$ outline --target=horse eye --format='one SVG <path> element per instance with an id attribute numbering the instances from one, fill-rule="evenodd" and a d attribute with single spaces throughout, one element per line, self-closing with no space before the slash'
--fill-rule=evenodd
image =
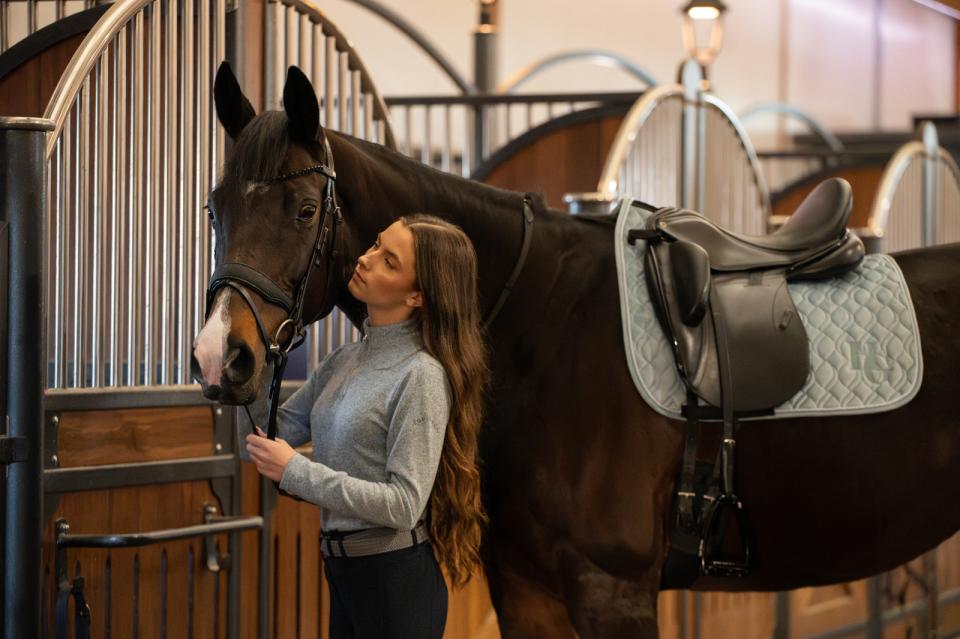
<path id="1" fill-rule="evenodd" d="M 213 211 L 210 206 L 204 204 L 203 208 L 207 213 L 208 218 L 212 222 L 214 222 L 214 216 Z"/>
<path id="2" fill-rule="evenodd" d="M 301 208 L 297 218 L 303 220 L 308 220 L 312 219 L 316 212 L 317 208 L 315 205 L 306 205 Z"/>

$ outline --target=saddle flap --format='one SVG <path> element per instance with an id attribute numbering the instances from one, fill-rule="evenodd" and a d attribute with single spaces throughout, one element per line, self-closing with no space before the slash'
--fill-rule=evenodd
<path id="1" fill-rule="evenodd" d="M 668 244 L 670 255 L 670 262 L 673 273 L 673 281 L 682 322 L 688 326 L 696 326 L 700 324 L 706 312 L 709 300 L 711 276 L 709 256 L 703 248 L 690 242 L 676 241 Z"/>

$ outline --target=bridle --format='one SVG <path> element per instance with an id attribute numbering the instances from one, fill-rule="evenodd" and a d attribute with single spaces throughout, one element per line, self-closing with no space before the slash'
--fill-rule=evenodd
<path id="1" fill-rule="evenodd" d="M 277 431 L 277 415 L 279 404 L 280 385 L 290 352 L 301 345 L 305 338 L 305 327 L 323 315 L 325 308 L 305 323 L 302 316 L 307 287 L 314 265 L 319 266 L 326 256 L 325 291 L 329 291 L 336 248 L 337 228 L 343 221 L 334 186 L 336 178 L 333 155 L 325 134 L 323 140 L 326 163 L 321 163 L 274 177 L 271 182 L 279 182 L 316 172 L 326 176 L 326 180 L 317 233 L 306 269 L 292 295 L 267 275 L 248 265 L 238 262 L 226 262 L 218 266 L 210 277 L 207 290 L 205 318 L 209 316 L 217 290 L 225 286 L 236 290 L 246 302 L 254 316 L 260 336 L 266 349 L 266 357 L 273 360 L 274 368 L 269 392 L 270 408 L 267 432 L 269 439 L 275 439 Z M 281 323 L 271 338 L 252 298 L 247 289 L 255 290 L 266 302 L 282 307 L 289 316 Z M 280 337 L 287 328 L 291 331 L 290 338 L 281 344 Z"/>
<path id="2" fill-rule="evenodd" d="M 305 327 L 325 314 L 325 308 L 307 322 L 302 319 L 303 305 L 309 279 L 314 265 L 319 266 L 322 259 L 327 256 L 325 291 L 329 291 L 336 240 L 336 229 L 344 221 L 336 198 L 334 160 L 327 137 L 323 135 L 323 144 L 327 164 L 321 163 L 275 177 L 273 183 L 317 172 L 326 177 L 320 221 L 309 262 L 293 296 L 272 279 L 255 268 L 239 262 L 226 262 L 216 268 L 208 283 L 205 318 L 209 316 L 217 290 L 225 286 L 235 289 L 246 302 L 253 314 L 268 357 L 273 360 L 274 369 L 268 397 L 270 405 L 267 435 L 272 441 L 276 437 L 280 386 L 289 353 L 303 343 L 305 336 Z M 522 270 L 531 244 L 534 216 L 531 209 L 529 196 L 525 195 L 523 201 L 523 235 L 520 255 L 494 306 L 482 322 L 488 327 L 504 304 Z M 288 312 L 288 317 L 280 325 L 271 339 L 253 300 L 247 289 L 255 290 L 266 302 L 282 307 Z M 293 330 L 286 344 L 278 342 L 282 333 L 288 327 Z M 254 423 L 248 408 L 244 406 L 250 421 Z"/>

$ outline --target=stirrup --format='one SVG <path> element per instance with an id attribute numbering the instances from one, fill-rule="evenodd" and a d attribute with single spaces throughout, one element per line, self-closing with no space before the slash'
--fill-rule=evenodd
<path id="1" fill-rule="evenodd" d="M 725 493 L 718 497 L 710 510 L 704 532 L 701 538 L 698 552 L 701 564 L 701 574 L 709 576 L 739 578 L 748 576 L 751 569 L 751 554 L 747 534 L 747 522 L 742 503 L 734 493 Z M 740 536 L 742 553 L 739 557 L 723 556 L 723 542 L 727 533 L 725 516 L 733 515 Z"/>

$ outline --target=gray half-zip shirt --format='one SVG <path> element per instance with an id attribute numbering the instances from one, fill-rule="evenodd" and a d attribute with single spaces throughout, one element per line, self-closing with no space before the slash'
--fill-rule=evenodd
<path id="1" fill-rule="evenodd" d="M 312 460 L 301 454 L 294 455 L 283 472 L 279 488 L 319 506 L 324 530 L 353 530 L 381 526 L 409 531 L 424 517 L 435 478 L 451 412 L 452 392 L 444 367 L 423 348 L 415 318 L 387 325 L 372 326 L 368 317 L 363 322 L 363 340 L 343 345 L 326 356 L 304 384 L 278 410 L 278 436 L 295 448 L 311 440 L 313 447 Z M 244 444 L 245 432 L 241 432 L 241 455 L 248 460 Z"/>

